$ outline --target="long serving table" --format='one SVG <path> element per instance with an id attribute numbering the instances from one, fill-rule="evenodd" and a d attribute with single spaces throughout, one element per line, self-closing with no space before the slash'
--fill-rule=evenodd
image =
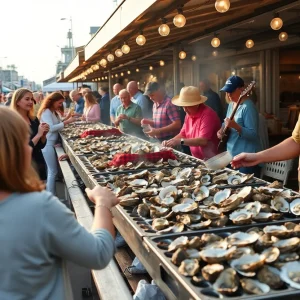
<path id="1" fill-rule="evenodd" d="M 174 238 L 174 234 L 169 234 L 161 235 L 151 228 L 151 220 L 140 217 L 132 207 L 123 207 L 118 205 L 112 209 L 114 217 L 114 224 L 129 246 L 145 267 L 149 274 L 155 281 L 162 290 L 167 298 L 171 300 L 180 299 L 205 299 L 226 298 L 226 296 L 214 292 L 211 286 L 204 288 L 193 285 L 188 277 L 184 277 L 177 272 L 177 268 L 173 265 L 168 257 L 169 253 L 164 253 L 157 247 L 158 241 L 170 241 Z M 92 188 L 99 184 L 103 185 L 102 180 L 110 175 L 133 173 L 139 172 L 142 170 L 129 170 L 109 172 L 96 170 L 85 156 L 76 155 L 67 139 L 62 134 L 62 144 L 65 151 L 68 155 L 73 165 L 86 186 Z M 282 298 L 296 299 L 300 297 L 300 291 L 286 286 L 286 288 L 279 291 L 272 291 L 258 298 L 257 296 L 240 293 L 237 296 L 229 298 L 240 299 L 240 297 L 250 299 L 284 299 Z M 223 234 L 224 227 L 216 228 L 210 227 L 195 231 L 185 230 L 176 236 L 200 236 L 206 232 Z M 255 227 L 257 223 L 250 223 L 252 224 L 238 225 L 230 224 L 226 226 L 226 232 L 245 231 L 252 227 Z M 271 221 L 272 225 L 280 225 L 286 222 L 299 222 L 299 218 L 288 214 L 281 219 Z M 197 165 L 203 165 L 203 161 L 192 158 L 190 167 L 196 167 Z M 256 185 L 266 185 L 270 183 L 256 179 Z M 178 157 L 186 157 L 191 158 L 190 156 L 174 151 Z M 261 228 L 270 224 L 270 221 L 258 223 Z M 148 170 L 149 172 L 161 170 L 154 167 Z M 136 141 L 143 142 L 141 139 L 136 138 Z M 128 135 L 128 138 L 133 139 L 135 138 Z"/>

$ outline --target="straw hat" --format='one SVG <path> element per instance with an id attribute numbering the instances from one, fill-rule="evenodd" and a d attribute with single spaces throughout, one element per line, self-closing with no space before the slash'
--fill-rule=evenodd
<path id="1" fill-rule="evenodd" d="M 194 106 L 203 103 L 207 100 L 207 97 L 203 96 L 200 95 L 200 92 L 198 88 L 193 86 L 188 86 L 182 88 L 179 95 L 173 97 L 172 99 L 172 103 L 177 106 Z"/>

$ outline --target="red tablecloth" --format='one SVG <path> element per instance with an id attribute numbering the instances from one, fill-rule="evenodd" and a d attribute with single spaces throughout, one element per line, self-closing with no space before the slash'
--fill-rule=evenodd
<path id="1" fill-rule="evenodd" d="M 143 155 L 135 154 L 116 154 L 113 159 L 109 164 L 111 166 L 118 166 L 125 165 L 129 162 L 136 163 L 143 161 L 147 161 L 154 162 L 154 163 L 162 159 L 165 161 L 169 159 L 175 160 L 177 159 L 175 155 L 172 151 L 168 150 L 164 151 L 157 152 L 144 154 Z"/>
<path id="2" fill-rule="evenodd" d="M 84 138 L 90 135 L 97 136 L 103 136 L 107 137 L 110 136 L 115 135 L 119 136 L 123 134 L 117 129 L 115 128 L 111 128 L 113 129 L 101 130 L 87 130 L 83 132 L 80 136 L 82 138 Z"/>

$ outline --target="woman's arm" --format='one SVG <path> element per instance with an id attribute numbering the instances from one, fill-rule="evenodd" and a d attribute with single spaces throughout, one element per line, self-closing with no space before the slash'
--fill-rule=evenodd
<path id="1" fill-rule="evenodd" d="M 49 132 L 55 132 L 59 131 L 63 129 L 65 124 L 69 124 L 67 122 L 70 120 L 67 120 L 63 122 L 57 123 L 59 124 L 54 124 L 53 121 L 52 116 L 52 112 L 48 109 L 47 109 L 42 113 L 41 118 L 41 120 L 49 125 Z"/>

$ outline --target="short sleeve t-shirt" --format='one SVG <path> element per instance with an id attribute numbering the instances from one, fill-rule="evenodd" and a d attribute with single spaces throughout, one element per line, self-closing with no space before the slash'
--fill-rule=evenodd
<path id="1" fill-rule="evenodd" d="M 296 125 L 293 131 L 292 136 L 293 140 L 297 143 L 300 144 L 300 115 L 299 113 L 299 117 Z"/>

